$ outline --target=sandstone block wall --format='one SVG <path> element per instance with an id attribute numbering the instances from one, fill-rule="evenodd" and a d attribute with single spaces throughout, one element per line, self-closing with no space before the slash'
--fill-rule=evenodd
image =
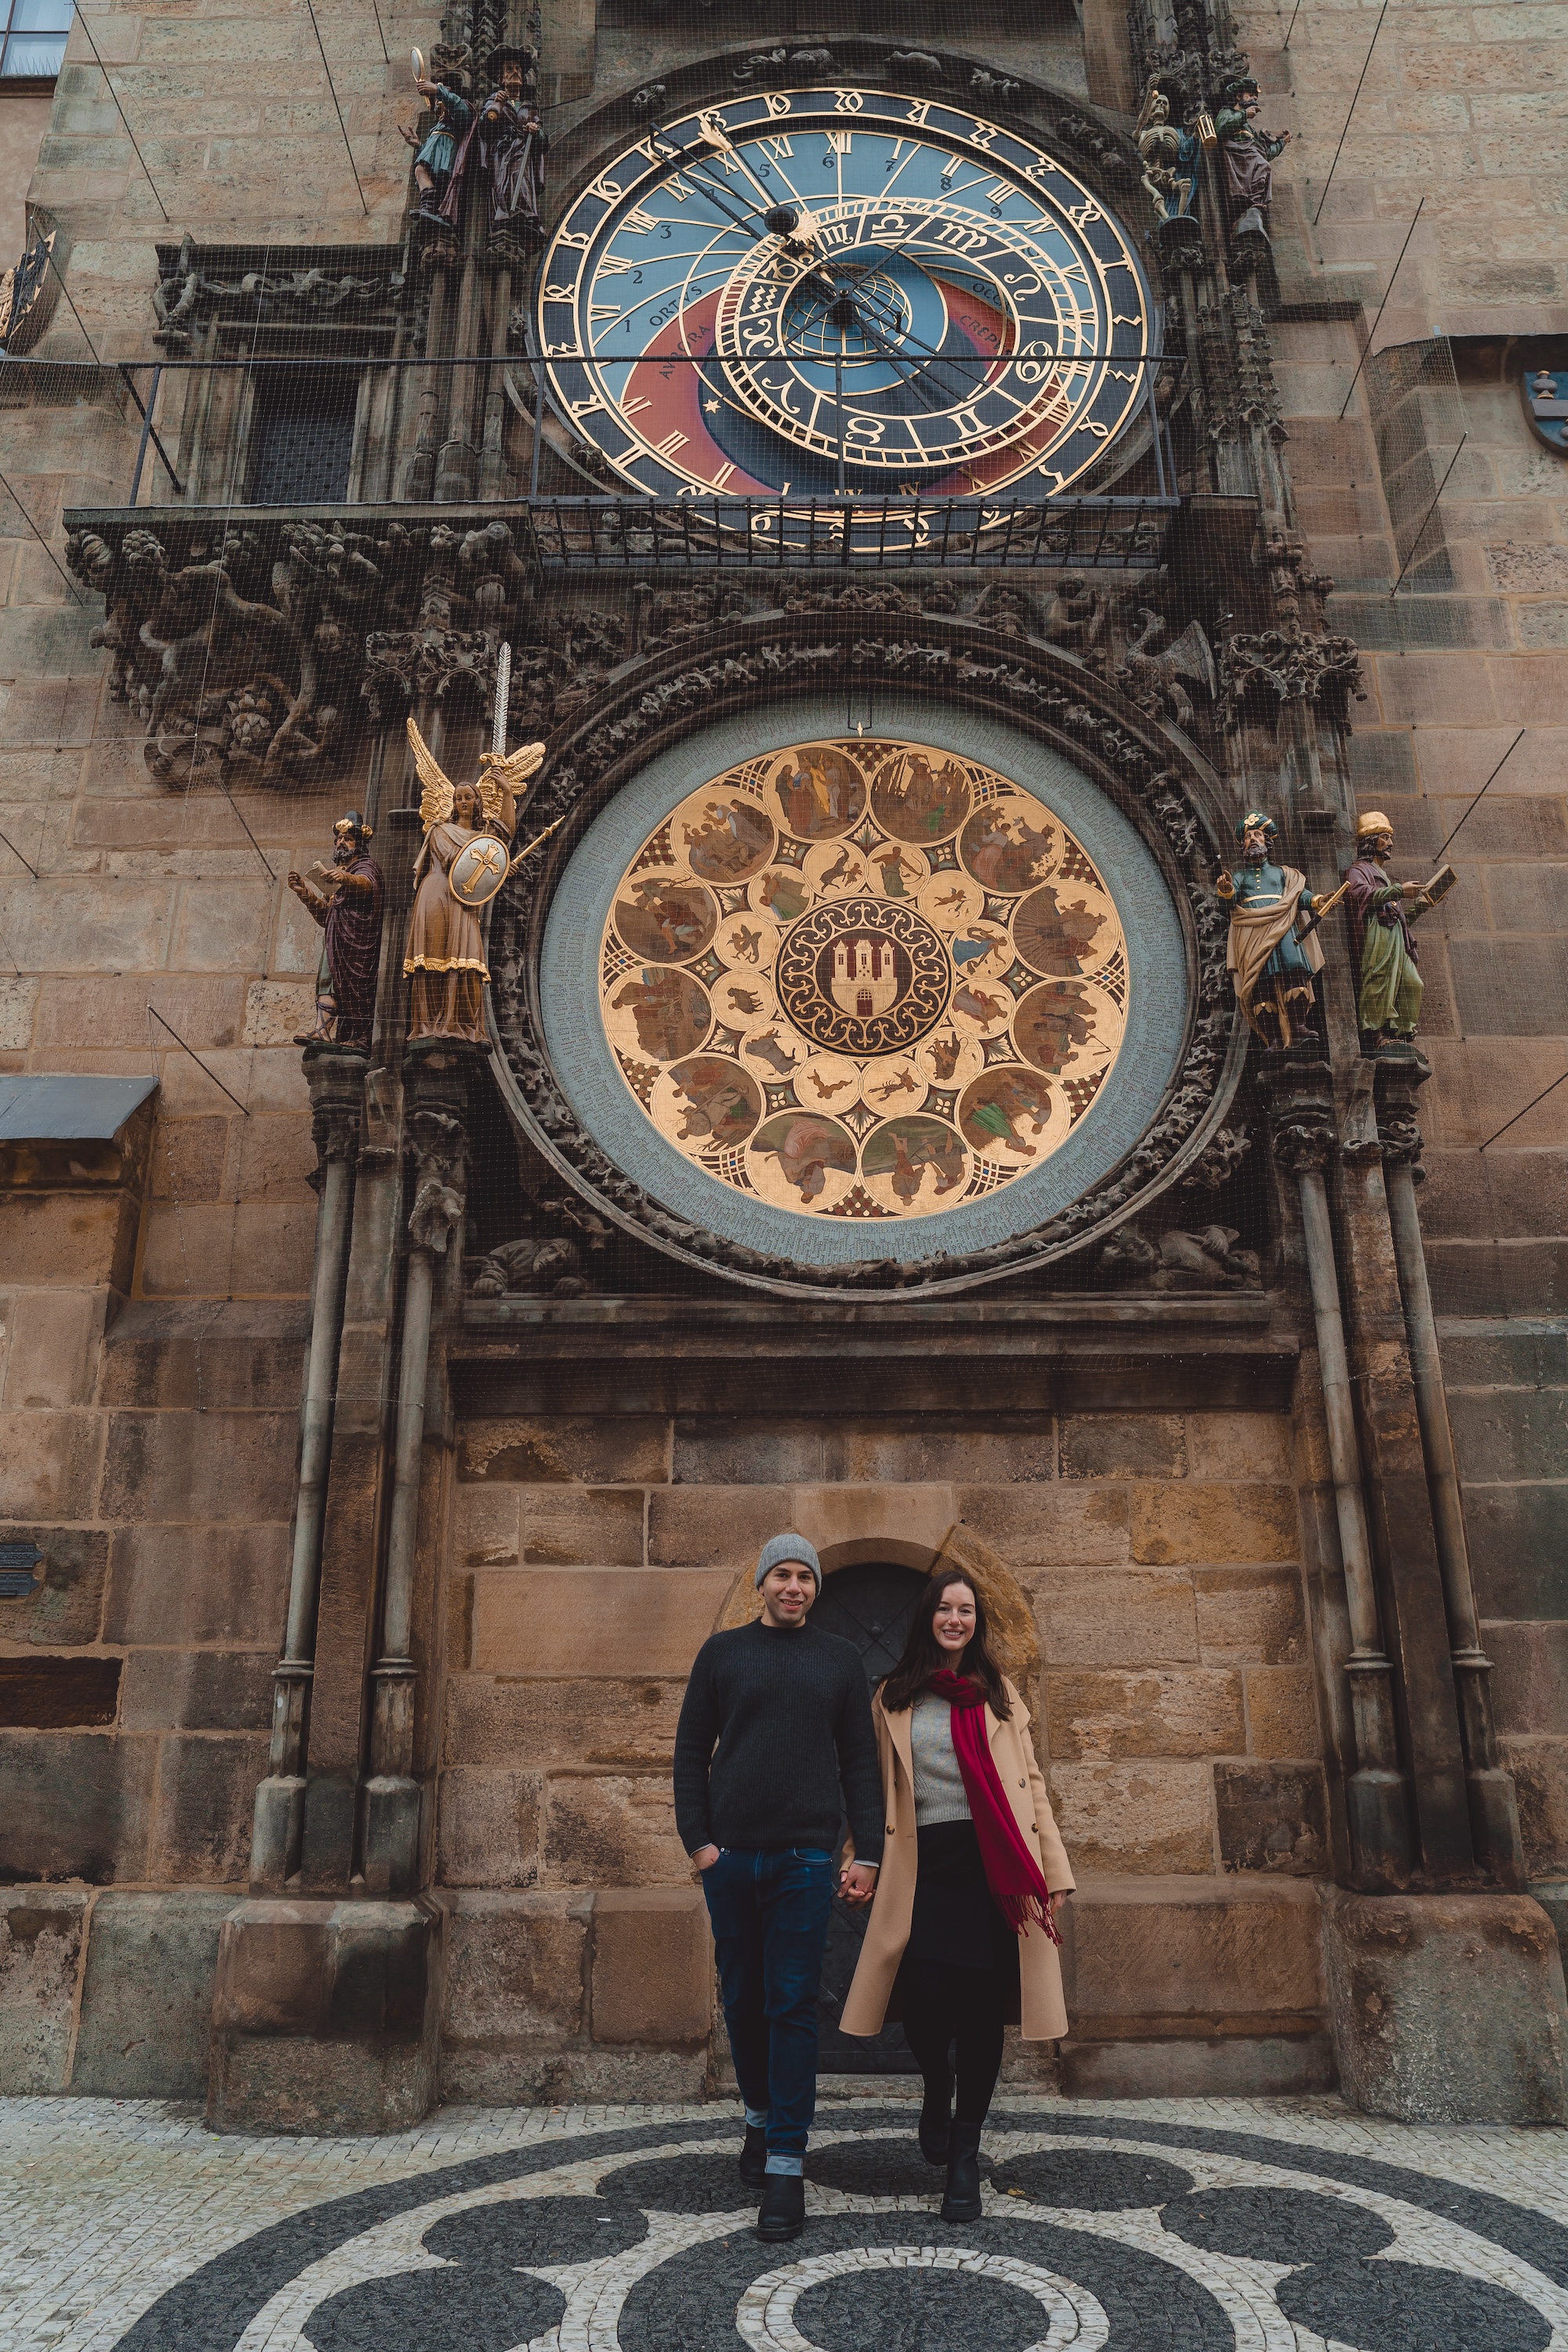
<path id="1" fill-rule="evenodd" d="M 1041 1654 L 1039 1746 L 1069 1850 L 1084 1870 L 1160 1874 L 1257 1870 L 1311 1874 L 1326 1858 L 1325 1798 L 1302 1591 L 1289 1423 L 1271 1414 L 1005 1415 L 1005 1429 L 921 1421 L 574 1417 L 466 1422 L 452 1509 L 438 1849 L 443 1884 L 548 1888 L 689 1883 L 675 1830 L 667 1769 L 686 1668 L 765 1538 L 793 1524 L 828 1541 L 851 1526 L 862 1559 L 881 1538 L 934 1546 L 959 1517 L 1007 1563 L 1035 1615 Z"/>
<path id="2" fill-rule="evenodd" d="M 1263 9 L 1243 9 L 1240 32 L 1267 95 L 1262 121 L 1297 134 L 1277 166 L 1276 244 L 1290 316 L 1273 325 L 1290 472 L 1314 567 L 1336 576 L 1329 619 L 1363 646 L 1369 699 L 1352 707 L 1352 763 L 1361 806 L 1384 809 L 1396 827 L 1395 877 L 1425 876 L 1445 854 L 1460 886 L 1417 931 L 1426 990 L 1420 1039 L 1436 1072 L 1421 1100 L 1428 1180 L 1419 1198 L 1439 1317 L 1479 1601 L 1532 1878 L 1558 1881 L 1568 1868 L 1568 1726 L 1563 1667 L 1568 1609 L 1560 1566 L 1568 1505 L 1563 1340 L 1568 1305 L 1568 1085 L 1525 1108 L 1568 1069 L 1568 459 L 1541 446 L 1522 415 L 1518 373 L 1526 352 L 1562 366 L 1529 340 L 1568 331 L 1568 261 L 1551 166 L 1561 140 L 1563 70 L 1546 10 L 1527 6 L 1391 9 L 1372 48 L 1377 6 L 1331 5 L 1300 12 L 1284 53 L 1280 24 Z M 1367 73 L 1331 188 L 1323 188 L 1363 65 Z M 1387 294 L 1374 348 L 1352 394 L 1375 308 Z M 1345 299 L 1368 307 L 1352 319 L 1310 314 Z M 1395 278 L 1391 276 L 1421 199 L 1423 211 Z M 1506 752 L 1509 759 L 1471 814 L 1464 814 Z"/>

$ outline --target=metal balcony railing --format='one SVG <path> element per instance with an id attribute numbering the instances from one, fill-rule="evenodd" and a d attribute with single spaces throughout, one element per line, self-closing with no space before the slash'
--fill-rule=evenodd
<path id="1" fill-rule="evenodd" d="M 1062 567 L 1141 571 L 1159 563 L 1179 498 L 1061 497 L 1040 503 L 876 497 L 767 500 L 698 496 L 676 500 L 541 496 L 526 502 L 526 529 L 531 561 L 544 573 L 636 570 L 693 572 L 763 569 Z"/>
<path id="2" fill-rule="evenodd" d="M 1135 495 L 889 495 L 843 480 L 828 494 L 744 497 L 700 489 L 674 498 L 611 490 L 569 495 L 547 486 L 565 467 L 574 431 L 546 403 L 543 363 L 533 359 L 324 357 L 311 352 L 235 360 L 105 365 L 97 404 L 75 394 L 84 429 L 83 488 L 92 479 L 94 525 L 135 515 L 156 529 L 179 519 L 237 526 L 291 516 L 374 524 L 505 519 L 520 556 L 537 575 L 821 570 L 1050 568 L 1143 572 L 1162 562 L 1172 521 L 1181 509 L 1167 429 L 1147 403 L 1153 490 Z M 0 406 L 60 405 L 59 369 L 23 360 L 0 372 Z M 130 478 L 122 504 L 113 499 L 112 476 L 124 464 Z M 121 421 L 104 432 L 106 396 Z"/>

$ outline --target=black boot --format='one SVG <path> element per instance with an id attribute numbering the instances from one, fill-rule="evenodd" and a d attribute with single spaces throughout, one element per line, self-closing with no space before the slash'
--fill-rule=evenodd
<path id="1" fill-rule="evenodd" d="M 763 2189 L 765 2174 L 766 2148 L 765 2128 L 747 2124 L 743 2145 L 738 2158 L 738 2168 L 742 2184 L 754 2191 Z"/>
<path id="2" fill-rule="evenodd" d="M 919 2123 L 919 2139 L 922 2156 L 931 2165 L 943 2166 L 948 2161 L 952 2086 L 952 2076 L 944 2071 L 940 2083 L 926 2079 L 924 2101 Z"/>
<path id="3" fill-rule="evenodd" d="M 982 2126 L 955 2121 L 950 2130 L 946 2189 L 940 2211 L 943 2221 L 957 2222 L 978 2220 L 982 2213 L 979 2164 L 978 2160 Z"/>
<path id="4" fill-rule="evenodd" d="M 805 2219 L 804 2179 L 800 2175 L 766 2173 L 755 2234 L 763 2242 L 789 2242 L 802 2235 Z"/>

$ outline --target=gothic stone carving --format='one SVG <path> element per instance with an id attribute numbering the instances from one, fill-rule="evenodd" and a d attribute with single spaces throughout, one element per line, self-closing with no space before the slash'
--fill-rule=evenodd
<path id="1" fill-rule="evenodd" d="M 159 280 L 151 299 L 159 324 L 153 339 L 165 352 L 181 356 L 189 351 L 197 333 L 216 320 L 232 318 L 254 326 L 271 321 L 352 320 L 358 330 L 370 322 L 395 317 L 408 283 L 400 268 L 401 251 L 397 247 L 366 248 L 357 257 L 359 272 L 367 261 L 380 260 L 384 267 L 369 274 L 323 266 L 319 252 L 308 247 L 272 249 L 269 270 L 246 267 L 247 247 L 200 247 L 188 234 L 178 247 L 158 247 Z"/>
<path id="2" fill-rule="evenodd" d="M 471 531 L 382 525 L 380 534 L 283 518 L 236 530 L 160 512 L 156 527 L 72 534 L 67 558 L 79 579 L 105 598 L 105 619 L 91 639 L 111 654 L 110 697 L 129 703 L 146 720 L 148 770 L 167 785 L 315 782 L 336 770 L 353 745 L 362 696 L 375 720 L 395 719 L 413 698 L 442 698 L 460 682 L 485 702 L 492 693 L 495 650 L 516 609 L 523 575 L 503 523 Z"/>
<path id="3" fill-rule="evenodd" d="M 1169 1228 L 1152 1238 L 1145 1236 L 1131 1220 L 1118 1228 L 1100 1250 L 1100 1266 L 1122 1287 L 1160 1291 L 1212 1288 L 1260 1288 L 1260 1263 L 1255 1251 L 1236 1249 L 1238 1230 L 1214 1224 L 1195 1233 Z"/>

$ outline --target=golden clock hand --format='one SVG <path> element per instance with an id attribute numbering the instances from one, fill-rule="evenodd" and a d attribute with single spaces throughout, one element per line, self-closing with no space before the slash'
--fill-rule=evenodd
<path id="1" fill-rule="evenodd" d="M 736 148 L 711 116 L 699 116 L 699 141 L 719 152 L 732 157 L 763 201 L 764 223 L 770 213 L 788 211 L 795 213 L 795 225 L 787 231 L 773 230 L 789 242 L 810 243 L 818 235 L 818 224 L 805 205 L 781 206 L 775 205 L 771 193 L 763 186 L 743 153 Z"/>

